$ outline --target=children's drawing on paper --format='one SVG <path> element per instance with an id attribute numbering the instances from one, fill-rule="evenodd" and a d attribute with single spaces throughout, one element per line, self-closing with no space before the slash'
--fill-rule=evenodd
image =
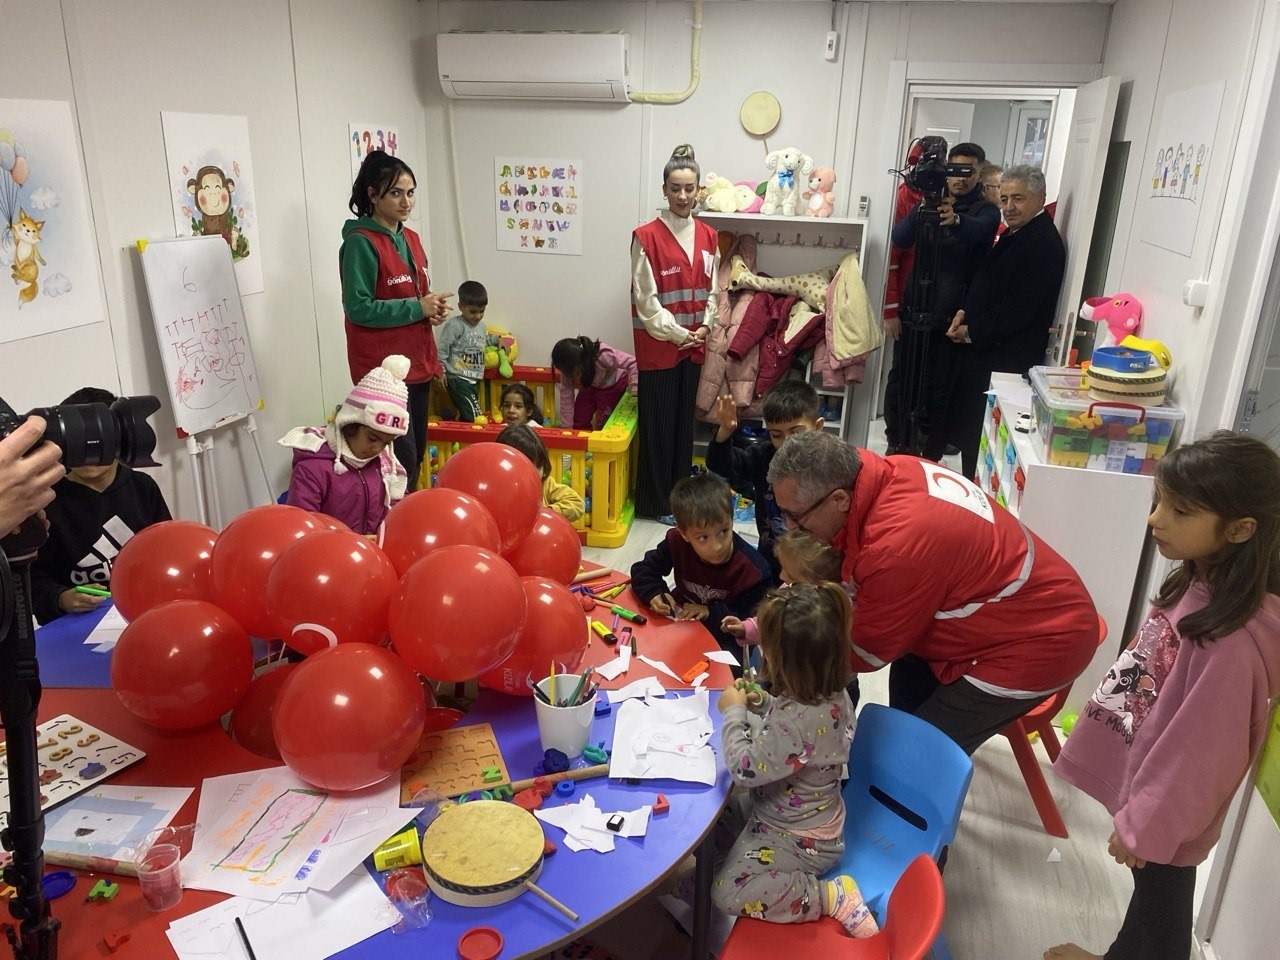
<path id="1" fill-rule="evenodd" d="M 268 807 L 234 847 L 215 864 L 218 869 L 238 869 L 249 873 L 262 875 L 268 873 L 287 852 L 302 831 L 319 812 L 328 796 L 318 791 L 292 789 L 274 799 Z"/>
<path id="2" fill-rule="evenodd" d="M 242 296 L 264 290 L 247 117 L 162 112 L 162 118 L 176 233 L 180 236 L 222 236 L 231 251 Z"/>
<path id="3" fill-rule="evenodd" d="M 77 144 L 68 102 L 0 100 L 0 269 L 12 285 L 7 291 L 0 283 L 0 343 L 105 320 Z"/>
<path id="4" fill-rule="evenodd" d="M 1187 256 L 1192 254 L 1200 207 L 1214 160 L 1213 147 L 1224 88 L 1222 81 L 1172 93 L 1165 98 L 1156 140 L 1151 144 L 1150 190 L 1143 199 L 1142 239 L 1148 243 Z"/>

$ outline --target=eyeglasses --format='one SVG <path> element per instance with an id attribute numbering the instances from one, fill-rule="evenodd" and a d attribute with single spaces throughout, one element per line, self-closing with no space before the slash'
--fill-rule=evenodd
<path id="1" fill-rule="evenodd" d="M 843 487 L 837 487 L 830 490 L 807 508 L 798 514 L 786 509 L 779 507 L 779 512 L 797 528 L 802 528 L 802 522 L 819 507 L 829 499 L 835 492 L 846 489 Z"/>

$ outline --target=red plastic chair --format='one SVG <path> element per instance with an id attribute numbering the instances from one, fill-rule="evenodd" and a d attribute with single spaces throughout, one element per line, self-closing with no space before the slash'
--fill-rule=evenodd
<path id="1" fill-rule="evenodd" d="M 720 956 L 720 960 L 776 960 L 780 957 L 806 955 L 832 960 L 924 960 L 940 930 L 945 910 L 945 897 L 942 879 L 936 864 L 928 855 L 922 854 L 909 864 L 891 892 L 880 932 L 869 938 L 851 939 L 838 922 L 826 916 L 814 923 L 780 924 L 748 918 L 737 920 Z"/>
<path id="2" fill-rule="evenodd" d="M 1057 692 L 1002 730 L 1001 734 L 1007 738 L 1046 832 L 1066 839 L 1069 834 L 1056 805 L 1032 747 L 1029 737 L 1033 731 L 1039 734 L 1051 762 L 1057 759 L 1061 749 L 1052 721 L 1062 709 L 1070 690 L 1069 686 Z M 1098 646 L 1102 645 L 1107 635 L 1107 625 L 1100 615 L 1098 621 Z"/>

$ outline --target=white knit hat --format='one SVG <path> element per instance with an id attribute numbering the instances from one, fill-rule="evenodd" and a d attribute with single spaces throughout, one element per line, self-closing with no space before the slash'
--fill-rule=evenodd
<path id="1" fill-rule="evenodd" d="M 409 416 L 407 408 L 407 389 L 403 380 L 411 368 L 409 359 L 401 355 L 390 355 L 385 358 L 380 366 L 369 371 L 349 393 L 336 414 L 335 423 L 339 430 L 351 423 L 363 424 L 378 432 L 398 437 L 407 433 L 409 426 Z"/>

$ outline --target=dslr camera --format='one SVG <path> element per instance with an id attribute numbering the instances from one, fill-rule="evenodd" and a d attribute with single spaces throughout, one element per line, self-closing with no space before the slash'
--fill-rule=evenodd
<path id="1" fill-rule="evenodd" d="M 974 173 L 973 165 L 947 162 L 948 145 L 942 137 L 929 137 L 920 139 L 923 152 L 915 165 L 898 172 L 909 187 L 922 194 L 928 206 L 936 206 L 945 194 L 948 177 L 968 177 Z"/>
<path id="2" fill-rule="evenodd" d="M 120 397 L 112 403 L 68 404 L 31 409 L 27 415 L 19 415 L 0 397 L 0 440 L 9 435 L 30 416 L 39 416 L 46 420 L 46 431 L 41 439 L 51 441 L 62 449 L 62 463 L 67 467 L 106 465 L 118 460 L 130 466 L 154 467 L 160 464 L 152 458 L 157 437 L 146 419 L 160 408 L 160 402 L 155 396 Z M 0 548 L 13 561 L 32 555 L 45 539 L 43 524 L 25 521 L 17 533 L 0 539 Z"/>

